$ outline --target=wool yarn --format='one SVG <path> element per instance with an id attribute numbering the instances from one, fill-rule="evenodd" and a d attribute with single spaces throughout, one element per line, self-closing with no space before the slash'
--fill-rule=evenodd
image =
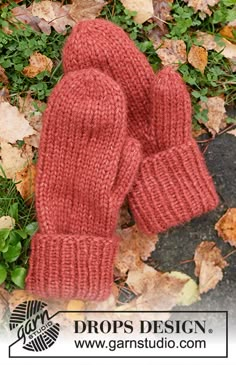
<path id="1" fill-rule="evenodd" d="M 115 233 L 119 209 L 132 184 L 138 168 L 140 159 L 140 147 L 137 141 L 127 136 L 127 114 L 125 98 L 120 86 L 108 76 L 94 69 L 88 69 L 67 73 L 55 87 L 49 99 L 43 119 L 43 128 L 40 143 L 36 183 L 36 206 L 39 230 L 32 239 L 28 274 L 26 280 L 26 290 L 44 297 L 65 298 L 78 298 L 86 300 L 103 300 L 110 294 L 113 278 L 113 264 L 118 244 L 118 238 Z"/>
<path id="2" fill-rule="evenodd" d="M 79 22 L 73 29 L 65 45 L 63 52 L 63 66 L 65 72 L 91 67 L 95 67 L 110 75 L 120 85 L 126 96 L 128 108 L 128 129 L 129 135 L 139 140 L 142 146 L 143 154 L 143 159 L 140 165 L 139 173 L 129 197 L 130 206 L 139 227 L 147 234 L 165 231 L 171 227 L 188 221 L 195 217 L 214 209 L 218 203 L 218 199 L 212 179 L 209 174 L 203 157 L 195 141 L 191 135 L 191 119 L 192 115 L 190 98 L 185 85 L 177 72 L 173 71 L 167 66 L 155 76 L 145 56 L 140 52 L 122 29 L 110 22 L 100 19 Z"/>
<path id="3" fill-rule="evenodd" d="M 129 197 L 129 203 L 135 218 L 145 233 L 162 232 L 171 227 L 184 223 L 195 217 L 214 209 L 218 203 L 218 199 L 212 179 L 208 171 L 203 157 L 196 142 L 191 135 L 191 118 L 192 114 L 190 97 L 185 84 L 178 73 L 170 67 L 166 67 L 158 73 L 153 83 L 150 95 L 152 108 L 150 113 L 151 121 L 149 132 L 150 144 L 155 152 L 141 162 L 139 173 Z"/>

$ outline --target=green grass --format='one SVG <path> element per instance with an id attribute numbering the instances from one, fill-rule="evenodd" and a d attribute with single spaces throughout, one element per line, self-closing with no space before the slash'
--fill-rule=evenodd
<path id="1" fill-rule="evenodd" d="M 5 216 L 11 216 L 15 221 L 15 225 L 13 229 L 0 229 L 0 284 L 5 283 L 5 288 L 10 291 L 14 288 L 17 287 L 23 288 L 28 265 L 28 254 L 29 244 L 32 236 L 35 232 L 37 228 L 37 224 L 35 220 L 35 213 L 34 202 L 27 205 L 20 195 L 16 188 L 16 183 L 5 177 L 0 176 L 0 217 Z"/>
<path id="2" fill-rule="evenodd" d="M 70 31 L 69 26 L 65 34 L 59 34 L 53 30 L 50 35 L 37 32 L 26 25 L 9 23 L 12 8 L 24 4 L 28 6 L 33 2 L 29 0 L 24 0 L 19 5 L 9 0 L 2 0 L 1 4 L 9 5 L 0 9 L 0 65 L 4 68 L 9 80 L 8 87 L 12 104 L 17 105 L 17 95 L 25 96 L 29 91 L 34 99 L 46 101 L 53 88 L 62 76 L 61 52 L 66 38 Z M 27 205 L 16 189 L 16 183 L 4 177 L 0 177 L 0 216 L 9 215 L 15 219 L 16 223 L 12 230 L 0 230 L 0 284 L 4 282 L 5 287 L 10 291 L 15 287 L 23 287 L 28 265 L 29 246 L 30 240 L 37 227 L 34 204 Z M 224 95 L 226 104 L 233 104 L 236 99 L 236 74 L 232 72 L 229 61 L 220 53 L 208 51 L 208 63 L 204 75 L 189 64 L 180 64 L 178 69 L 190 89 L 194 111 L 193 122 L 194 128 L 198 129 L 200 120 L 207 121 L 207 110 L 201 111 L 198 102 L 205 101 L 211 96 Z M 216 40 L 220 42 L 219 30 L 230 21 L 236 19 L 236 9 L 235 0 L 221 0 L 216 6 L 211 8 L 212 16 L 207 16 L 202 20 L 199 15 L 182 0 L 174 0 L 171 12 L 173 19 L 167 23 L 169 31 L 165 38 L 175 40 L 184 39 L 188 52 L 193 44 L 199 45 L 196 39 L 196 30 L 207 32 L 216 36 Z M 161 67 L 161 62 L 152 43 L 148 37 L 151 30 L 155 28 L 156 24 L 147 22 L 141 25 L 134 21 L 135 12 L 131 12 L 124 8 L 119 0 L 111 0 L 102 10 L 100 17 L 109 20 L 122 27 L 145 55 L 155 71 Z M 30 56 L 37 51 L 53 60 L 53 68 L 51 74 L 43 72 L 36 77 L 31 79 L 23 75 L 22 71 L 29 63 Z M 8 35 L 2 31 L 3 27 L 8 27 L 12 33 Z M 236 32 L 233 31 L 234 39 L 228 39 L 236 42 Z"/>

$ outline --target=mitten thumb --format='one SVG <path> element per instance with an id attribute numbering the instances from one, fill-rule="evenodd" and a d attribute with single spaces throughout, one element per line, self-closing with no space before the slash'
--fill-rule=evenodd
<path id="1" fill-rule="evenodd" d="M 135 178 L 137 174 L 141 158 L 141 148 L 140 144 L 136 139 L 132 138 L 128 138 L 125 142 L 121 155 L 117 174 L 116 179 L 113 186 L 112 193 L 112 199 L 116 204 L 120 205 L 124 202 L 125 197 L 130 190 L 133 184 Z"/>

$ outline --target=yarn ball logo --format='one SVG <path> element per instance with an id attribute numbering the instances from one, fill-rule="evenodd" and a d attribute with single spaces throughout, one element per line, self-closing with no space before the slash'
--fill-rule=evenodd
<path id="1" fill-rule="evenodd" d="M 16 307 L 11 314 L 10 319 L 9 326 L 11 331 L 16 329 L 17 336 L 19 340 L 23 340 L 23 348 L 27 350 L 36 352 L 43 351 L 51 347 L 56 341 L 58 337 L 60 330 L 60 325 L 57 323 L 53 323 L 49 316 L 48 312 L 46 308 L 47 304 L 41 301 L 34 300 L 30 301 L 26 301 L 16 306 Z"/>

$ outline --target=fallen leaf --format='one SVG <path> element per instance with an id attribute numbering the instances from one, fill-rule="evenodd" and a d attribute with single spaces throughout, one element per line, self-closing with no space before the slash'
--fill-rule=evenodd
<path id="1" fill-rule="evenodd" d="M 122 229 L 127 228 L 133 225 L 134 223 L 128 209 L 128 201 L 126 200 L 122 206 L 119 213 L 119 217 L 117 225 L 117 229 Z"/>
<path id="2" fill-rule="evenodd" d="M 107 3 L 107 1 L 103 0 L 73 0 L 71 9 L 70 9 L 69 13 L 72 19 L 76 21 L 76 22 L 85 19 L 95 19 L 100 13 L 103 8 Z"/>
<path id="3" fill-rule="evenodd" d="M 215 266 L 213 262 L 203 260 L 201 264 L 201 267 L 199 277 L 199 288 L 200 294 L 207 293 L 210 289 L 214 289 L 218 283 L 218 282 L 222 280 L 223 276 L 222 270 L 219 266 Z"/>
<path id="4" fill-rule="evenodd" d="M 40 135 L 40 133 L 42 129 L 42 119 L 43 111 L 44 111 L 46 107 L 46 103 L 33 99 L 29 94 L 24 98 L 23 98 L 19 96 L 18 98 L 19 110 L 25 117 L 28 121 L 30 125 L 34 130 L 34 134 L 24 138 L 25 143 L 37 148 L 39 147 Z"/>
<path id="5" fill-rule="evenodd" d="M 184 41 L 182 40 L 173 40 L 165 39 L 161 47 L 156 51 L 161 60 L 163 65 L 166 66 L 166 65 L 170 65 L 176 69 L 179 67 L 179 63 L 186 63 L 187 59 L 186 46 Z"/>
<path id="6" fill-rule="evenodd" d="M 5 70 L 1 65 L 0 67 L 0 83 L 3 83 L 3 85 L 7 85 L 9 82 L 8 78 L 5 72 Z"/>
<path id="7" fill-rule="evenodd" d="M 193 8 L 195 11 L 195 12 L 199 11 L 206 14 L 210 16 L 212 13 L 212 12 L 209 7 L 215 6 L 221 0 L 184 0 L 187 4 L 188 2 L 188 6 Z"/>
<path id="8" fill-rule="evenodd" d="M 183 289 L 185 284 L 186 284 L 186 280 L 180 279 L 173 277 L 168 273 L 164 273 L 160 274 L 158 272 L 157 276 L 157 280 L 155 280 L 148 282 L 146 288 L 138 298 L 134 300 L 137 310 L 171 310 L 178 302 L 180 293 Z"/>
<path id="9" fill-rule="evenodd" d="M 125 275 L 128 270 L 134 270 L 141 265 L 142 267 L 143 261 L 147 260 L 151 253 L 155 248 L 157 240 L 158 240 L 157 235 L 148 236 L 139 231 L 136 225 L 119 231 L 118 232 L 121 239 L 118 253 L 116 257 L 115 266 L 119 271 L 121 276 Z"/>
<path id="10" fill-rule="evenodd" d="M 40 2 L 33 2 L 28 8 L 24 5 L 17 7 L 12 10 L 13 15 L 20 21 L 31 26 L 34 30 L 43 32 L 49 35 L 51 32 L 51 26 L 59 33 L 66 33 L 66 26 L 68 25 L 73 27 L 75 25 L 75 21 L 71 17 L 69 14 L 71 8 L 71 4 L 63 5 L 59 2 L 45 0 Z"/>
<path id="11" fill-rule="evenodd" d="M 221 254 L 221 250 L 217 247 L 215 242 L 206 241 L 202 241 L 197 247 L 195 251 L 194 257 L 195 265 L 195 274 L 198 278 L 199 274 L 200 276 L 202 261 L 211 262 L 214 266 L 218 266 L 221 270 L 222 269 L 229 265 L 228 264 L 224 259 Z"/>
<path id="12" fill-rule="evenodd" d="M 137 23 L 141 24 L 143 23 L 152 17 L 154 12 L 152 0 L 121 0 L 121 1 L 125 8 L 131 11 L 135 11 L 137 13 L 134 19 Z"/>
<path id="13" fill-rule="evenodd" d="M 27 145 L 23 146 L 22 150 L 4 141 L 3 140 L 0 144 L 1 148 L 0 155 L 1 156 L 0 163 L 7 177 L 7 178 L 15 180 L 17 172 L 22 170 L 25 166 L 31 163 L 33 156 L 32 147 Z M 0 169 L 0 176 L 4 176 L 3 175 Z"/>
<path id="14" fill-rule="evenodd" d="M 0 89 L 0 104 L 5 101 L 10 101 L 10 98 L 9 91 L 5 86 L 4 88 Z"/>
<path id="15" fill-rule="evenodd" d="M 106 300 L 102 301 L 93 301 L 87 302 L 86 309 L 86 310 L 91 311 L 95 310 L 96 311 L 103 311 L 114 310 L 116 307 L 116 297 L 112 292 L 109 297 Z"/>
<path id="16" fill-rule="evenodd" d="M 136 294 L 142 294 L 145 290 L 148 285 L 150 286 L 152 281 L 158 280 L 159 276 L 163 274 L 157 271 L 153 268 L 143 263 L 138 269 L 129 271 L 126 283 L 132 291 Z M 155 285 L 154 283 L 153 286 Z"/>
<path id="17" fill-rule="evenodd" d="M 44 71 L 48 71 L 50 74 L 53 66 L 53 63 L 51 59 L 46 56 L 39 53 L 40 52 L 34 52 L 30 57 L 30 65 L 25 67 L 23 70 L 23 74 L 27 77 L 32 78 L 36 77 L 37 75 Z"/>
<path id="18" fill-rule="evenodd" d="M 187 280 L 182 290 L 179 294 L 177 305 L 189 306 L 190 305 L 200 300 L 199 289 L 197 283 L 189 276 L 184 273 L 176 271 L 169 272 L 169 276 L 179 279 L 183 280 Z"/>
<path id="19" fill-rule="evenodd" d="M 236 208 L 229 208 L 226 213 L 222 216 L 218 222 L 216 223 L 215 228 L 217 230 L 218 234 L 224 241 L 229 243 L 232 246 L 236 247 Z"/>
<path id="20" fill-rule="evenodd" d="M 35 189 L 36 168 L 36 166 L 32 163 L 28 165 L 22 170 L 17 172 L 16 175 L 16 182 L 17 180 L 16 188 L 20 193 L 20 194 L 25 201 L 26 199 L 28 203 L 32 203 L 32 197 L 34 193 Z"/>
<path id="21" fill-rule="evenodd" d="M 1 217 L 0 218 L 0 229 L 6 228 L 9 229 L 13 229 L 15 225 L 15 219 L 9 216 L 3 216 Z"/>
<path id="22" fill-rule="evenodd" d="M 31 126 L 30 126 L 28 121 L 24 117 L 24 115 L 20 113 L 17 107 L 11 105 L 7 102 L 1 102 L 0 105 L 0 140 L 12 143 L 14 143 L 18 140 L 23 140 L 23 138 L 32 134 L 35 132 Z"/>
<path id="23" fill-rule="evenodd" d="M 193 45 L 192 46 L 188 55 L 188 62 L 195 68 L 199 70 L 200 70 L 201 73 L 204 74 L 205 67 L 207 66 L 208 58 L 208 53 L 206 49 L 205 48 Z"/>
<path id="24" fill-rule="evenodd" d="M 31 11 L 32 7 L 30 7 L 26 8 L 26 5 L 22 5 L 14 8 L 11 11 L 15 18 L 19 21 L 25 24 L 27 24 L 33 29 L 38 32 L 42 31 L 41 30 L 39 26 L 40 20 L 38 17 L 32 15 Z M 50 34 L 51 30 L 51 28 L 48 24 L 48 32 L 45 34 Z"/>
<path id="25" fill-rule="evenodd" d="M 236 45 L 233 44 L 229 41 L 222 37 L 218 43 L 216 41 L 215 36 L 207 33 L 201 32 L 196 32 L 197 39 L 205 49 L 210 50 L 214 50 L 217 52 L 221 52 L 221 54 L 229 60 L 234 61 L 236 60 Z"/>
<path id="26" fill-rule="evenodd" d="M 0 287 L 0 322 L 4 316 L 6 311 L 7 311 L 8 307 L 9 294 L 4 288 Z"/>
<path id="27" fill-rule="evenodd" d="M 220 97 L 219 96 L 215 96 L 213 97 L 209 97 L 207 101 L 207 102 L 200 101 L 199 106 L 200 104 L 201 110 L 208 110 L 208 121 L 206 122 L 201 121 L 207 128 L 212 135 L 215 136 L 215 134 L 219 133 L 220 130 L 226 127 L 226 112 L 224 104 L 225 104 L 224 100 Z"/>
<path id="28" fill-rule="evenodd" d="M 85 309 L 85 302 L 80 300 L 70 300 L 67 306 L 66 310 L 69 311 L 84 311 Z M 84 320 L 85 318 L 85 313 L 68 313 L 67 311 L 66 316 L 67 318 L 71 320 Z"/>
<path id="29" fill-rule="evenodd" d="M 233 26 L 225 25 L 227 26 L 224 26 L 220 31 L 220 35 L 221 33 L 222 37 L 228 38 L 232 38 L 231 42 L 232 40 L 232 42 L 236 42 L 236 39 L 234 37 L 233 30 L 235 29 L 236 25 L 235 27 Z"/>
<path id="30" fill-rule="evenodd" d="M 153 0 L 153 4 L 154 14 L 153 18 L 156 24 L 164 31 L 164 28 L 165 22 L 172 20 L 171 9 L 171 5 L 173 2 L 173 0 Z"/>

